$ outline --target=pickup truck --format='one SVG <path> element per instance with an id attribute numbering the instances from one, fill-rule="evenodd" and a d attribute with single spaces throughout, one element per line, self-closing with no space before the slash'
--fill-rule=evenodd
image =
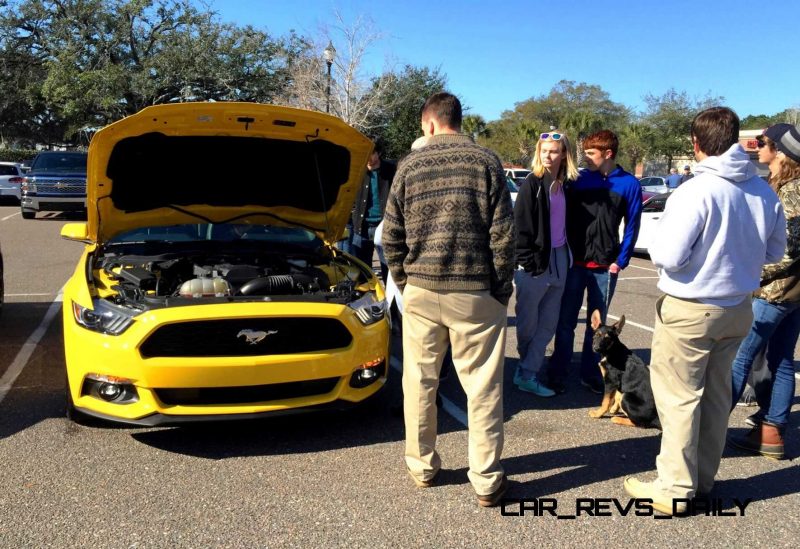
<path id="1" fill-rule="evenodd" d="M 34 219 L 38 211 L 73 211 L 86 209 L 86 185 L 87 153 L 74 151 L 43 151 L 36 156 L 21 186 L 21 214 L 24 219 Z"/>

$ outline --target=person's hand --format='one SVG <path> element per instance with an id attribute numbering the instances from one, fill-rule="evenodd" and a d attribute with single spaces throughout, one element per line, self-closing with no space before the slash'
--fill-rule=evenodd
<path id="1" fill-rule="evenodd" d="M 609 273 L 612 274 L 617 275 L 621 270 L 621 269 L 618 264 L 614 263 L 612 263 L 609 267 Z"/>

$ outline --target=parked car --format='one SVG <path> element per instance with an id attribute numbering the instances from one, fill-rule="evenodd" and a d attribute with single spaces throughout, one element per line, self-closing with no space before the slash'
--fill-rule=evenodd
<path id="1" fill-rule="evenodd" d="M 11 162 L 0 162 L 0 197 L 12 197 L 19 201 L 20 197 L 20 188 L 23 181 L 23 172 L 20 164 Z"/>
<path id="2" fill-rule="evenodd" d="M 519 192 L 519 188 L 516 182 L 512 178 L 507 176 L 506 180 L 509 192 L 511 196 L 512 208 L 515 204 L 518 192 Z"/>
<path id="3" fill-rule="evenodd" d="M 26 219 L 33 219 L 38 211 L 73 211 L 86 209 L 86 181 L 87 153 L 74 151 L 46 151 L 38 154 L 33 161 L 30 168 L 23 181 L 21 189 L 21 216 Z"/>
<path id="4" fill-rule="evenodd" d="M 643 191 L 659 194 L 670 192 L 671 190 L 668 186 L 665 177 L 655 176 L 648 177 L 644 177 L 639 181 Z"/>
<path id="5" fill-rule="evenodd" d="M 513 180 L 517 185 L 521 184 L 524 179 L 532 172 L 528 169 L 516 168 L 509 168 L 505 170 L 505 175 Z"/>
<path id="6" fill-rule="evenodd" d="M 270 105 L 219 102 L 170 104 L 150 107 L 95 133 L 89 151 L 87 223 L 65 223 L 61 236 L 86 244 L 79 263 L 64 288 L 63 331 L 67 379 L 67 416 L 78 421 L 88 416 L 138 425 L 162 425 L 349 407 L 373 396 L 387 382 L 390 324 L 383 287 L 370 268 L 334 246 L 344 232 L 373 142 L 338 118 L 321 113 Z M 230 165 L 236 165 L 236 185 L 219 185 L 230 177 Z"/>
<path id="7" fill-rule="evenodd" d="M 663 193 L 651 197 L 643 202 L 643 206 L 638 236 L 634 246 L 634 251 L 638 253 L 649 253 L 649 247 L 655 234 L 658 221 L 663 213 L 666 202 L 670 195 L 669 193 Z M 620 227 L 620 241 L 624 233 L 624 223 Z"/>

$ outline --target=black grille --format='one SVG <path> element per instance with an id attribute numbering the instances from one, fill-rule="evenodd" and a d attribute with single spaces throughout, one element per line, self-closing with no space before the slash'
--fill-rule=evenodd
<path id="1" fill-rule="evenodd" d="M 281 318 L 232 319 L 208 321 L 197 321 L 166 325 L 159 328 L 141 345 L 140 354 L 143 358 L 160 357 L 255 356 L 312 352 L 348 347 L 353 339 L 345 326 L 335 318 Z"/>
<path id="2" fill-rule="evenodd" d="M 216 405 L 256 403 L 295 398 L 326 394 L 332 391 L 340 378 L 327 378 L 315 380 L 254 386 L 211 388 L 155 389 L 158 400 L 167 405 Z"/>

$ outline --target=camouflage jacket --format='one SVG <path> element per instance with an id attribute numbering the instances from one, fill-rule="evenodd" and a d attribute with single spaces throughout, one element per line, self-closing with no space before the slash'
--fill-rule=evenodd
<path id="1" fill-rule="evenodd" d="M 761 276 L 761 288 L 755 292 L 754 296 L 770 302 L 800 302 L 800 179 L 796 179 L 787 183 L 779 190 L 778 195 L 783 206 L 787 222 L 787 246 L 783 259 L 776 263 L 764 265 Z"/>

